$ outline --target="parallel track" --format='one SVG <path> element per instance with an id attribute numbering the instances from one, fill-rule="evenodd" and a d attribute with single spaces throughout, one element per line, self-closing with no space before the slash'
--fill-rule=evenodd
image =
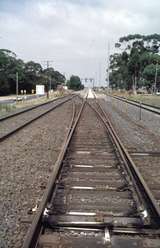
<path id="1" fill-rule="evenodd" d="M 160 210 L 137 169 L 114 130 L 105 113 L 99 104 L 93 100 L 88 104 L 85 100 L 76 119 L 73 116 L 69 131 L 51 177 L 48 187 L 28 234 L 24 243 L 24 248 L 39 247 L 43 248 L 48 247 L 111 247 L 124 247 L 115 245 L 120 235 L 127 234 L 131 239 L 133 235 L 139 234 L 144 235 L 150 234 L 154 242 L 160 242 L 159 236 L 160 218 Z M 121 241 L 125 247 L 135 247 L 136 237 L 134 236 L 133 246 L 129 238 Z"/>
<path id="2" fill-rule="evenodd" d="M 138 108 L 140 108 L 148 111 L 152 113 L 154 113 L 158 115 L 160 115 L 160 107 L 154 106 L 149 104 L 141 103 L 137 101 L 133 100 L 129 100 L 123 97 L 108 95 L 108 96 L 118 100 L 134 106 Z"/>
<path id="3" fill-rule="evenodd" d="M 66 98 L 66 96 L 62 96 L 64 97 L 54 99 L 40 104 L 34 106 L 28 107 L 13 113 L 5 115 L 5 116 L 0 117 L 0 122 L 11 118 L 22 114 L 28 112 L 32 110 L 37 109 L 40 107 L 51 104 L 52 103 L 60 99 L 62 99 Z"/>
<path id="4" fill-rule="evenodd" d="M 146 134 L 148 138 L 148 144 L 154 144 L 150 146 L 152 147 L 151 148 L 147 148 L 147 144 L 145 147 L 145 144 L 143 140 L 143 132 L 137 130 L 137 132 L 141 138 L 142 139 L 142 143 L 144 143 L 144 146 L 136 146 L 136 143 L 132 142 L 132 137 L 134 132 L 132 128 L 130 129 L 133 133 L 131 134 L 131 138 L 126 134 L 123 131 L 123 126 L 122 128 L 121 137 L 122 137 L 126 138 L 127 142 L 126 141 L 126 146 L 130 155 L 132 159 L 136 164 L 136 165 L 147 184 L 148 187 L 152 193 L 158 205 L 160 206 L 160 190 L 159 192 L 160 186 L 160 172 L 159 174 L 160 162 L 159 158 L 160 156 L 158 135 L 155 128 L 152 132 L 150 129 L 146 129 L 144 135 L 144 139 Z M 113 121 L 115 120 L 113 118 L 112 120 L 116 127 L 117 129 L 117 124 Z M 136 123 L 133 122 L 133 128 L 136 127 Z M 121 127 L 119 127 L 118 130 L 121 130 Z M 151 123 L 152 121 L 154 122 L 155 121 L 151 119 Z M 157 120 L 158 122 L 158 118 L 157 116 Z M 144 126 L 141 127 L 144 128 Z M 144 124 L 145 126 L 145 121 Z"/>
<path id="5" fill-rule="evenodd" d="M 0 141 L 1 142 L 12 135 L 13 134 L 17 132 L 41 117 L 47 114 L 58 107 L 67 102 L 71 100 L 76 95 L 72 95 L 70 96 L 64 97 L 45 103 L 30 108 L 25 110 L 18 113 L 13 114 L 9 116 L 0 119 Z"/>

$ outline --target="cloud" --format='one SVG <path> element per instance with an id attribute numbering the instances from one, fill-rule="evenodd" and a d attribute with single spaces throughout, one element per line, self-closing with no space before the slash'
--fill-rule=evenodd
<path id="1" fill-rule="evenodd" d="M 59 0 L 55 1 L 47 0 L 40 0 L 36 1 L 32 0 L 26 1 L 15 0 L 14 3 L 10 0 L 5 1 L 1 0 L 0 5 L 0 26 L 1 34 L 0 45 L 1 47 L 10 49 L 17 53 L 18 56 L 26 60 L 36 60 L 40 62 L 46 59 L 50 59 L 54 61 L 53 65 L 58 69 L 69 74 L 78 74 L 82 77 L 100 77 L 99 73 L 104 83 L 107 54 L 107 45 L 110 40 L 110 47 L 113 48 L 113 44 L 120 37 L 126 34 L 133 33 L 155 33 L 160 31 L 159 24 L 160 19 L 158 11 L 160 7 L 160 2 L 157 0 L 152 1 L 148 0 L 139 1 L 115 0 L 111 1 L 103 0 Z"/>

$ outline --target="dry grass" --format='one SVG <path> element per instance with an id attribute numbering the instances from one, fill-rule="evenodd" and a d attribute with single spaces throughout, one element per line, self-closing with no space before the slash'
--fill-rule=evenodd
<path id="1" fill-rule="evenodd" d="M 135 100 L 143 103 L 149 104 L 155 106 L 160 107 L 160 96 L 158 95 L 133 95 L 126 97 L 131 100 Z"/>
<path id="2" fill-rule="evenodd" d="M 113 95 L 117 95 L 123 97 L 125 97 L 130 100 L 134 100 L 140 102 L 148 104 L 155 106 L 160 107 L 160 95 L 143 94 L 138 94 L 136 95 L 130 94 L 126 91 L 121 92 L 117 91 L 113 91 L 112 94 Z"/>

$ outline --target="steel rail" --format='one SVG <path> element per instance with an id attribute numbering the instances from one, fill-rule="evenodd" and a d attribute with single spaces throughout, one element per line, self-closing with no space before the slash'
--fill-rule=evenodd
<path id="1" fill-rule="evenodd" d="M 121 159 L 125 165 L 124 167 L 123 165 L 123 168 L 126 172 L 127 170 L 127 175 L 130 175 L 130 177 L 133 181 L 133 177 L 128 167 L 128 163 L 127 163 L 123 153 L 114 135 L 113 135 L 111 130 L 110 127 L 106 121 L 106 120 L 98 110 L 88 103 L 90 106 L 96 113 L 102 121 L 105 126 L 109 132 L 111 138 L 113 143 L 115 144 L 117 148 L 120 155 Z M 136 202 L 137 206 L 137 209 L 138 207 L 139 211 L 142 211 L 143 208 L 141 207 L 145 205 L 142 199 L 141 194 L 138 189 L 136 184 L 135 186 L 137 190 L 134 193 L 134 198 Z M 121 165 L 122 167 L 122 164 Z"/>
<path id="2" fill-rule="evenodd" d="M 138 102 L 130 100 L 125 99 L 115 96 L 113 96 L 108 94 L 106 95 L 112 98 L 117 99 L 117 100 L 125 102 L 138 108 L 140 108 L 156 114 L 159 115 L 160 115 L 160 109 L 160 108 L 156 107 L 152 105 L 141 103 L 141 104 Z M 146 107 L 148 106 L 149 108 Z M 159 111 L 157 111 L 158 109 Z"/>
<path id="3" fill-rule="evenodd" d="M 29 107 L 26 108 L 15 113 L 10 114 L 0 117 L 0 122 L 5 120 L 19 115 L 32 110 L 45 105 L 52 103 L 56 101 L 67 97 L 68 96 L 62 96 L 64 97 L 57 98 L 44 103 L 39 104 L 35 106 Z"/>
<path id="4" fill-rule="evenodd" d="M 86 102 L 86 98 L 82 104 L 81 108 L 75 121 L 74 123 L 75 110 L 74 109 L 71 122 L 66 136 L 56 163 L 53 169 L 52 174 L 50 177 L 47 188 L 44 194 L 41 202 L 37 212 L 30 228 L 24 242 L 23 247 L 24 248 L 31 248 L 36 247 L 40 233 L 41 233 L 43 216 L 47 203 L 51 201 L 52 195 L 55 190 L 56 184 L 56 180 L 59 174 L 62 167 L 62 163 L 65 155 L 67 151 L 69 145 L 75 129 L 78 123 L 84 107 Z"/>
<path id="5" fill-rule="evenodd" d="M 69 145 L 75 130 L 80 118 L 85 105 L 87 101 L 85 99 L 79 112 L 75 122 L 74 123 L 74 119 L 75 112 L 72 118 L 71 123 L 63 145 L 49 181 L 47 189 L 44 195 L 33 222 L 23 245 L 23 248 L 33 248 L 37 247 L 38 243 L 39 237 L 44 230 L 45 226 L 45 221 L 44 214 L 47 209 L 47 203 L 50 203 L 53 198 L 53 194 L 55 193 L 57 186 L 57 179 L 61 171 L 63 165 L 63 161 Z M 47 215 L 46 219 L 50 220 L 51 228 L 53 222 L 53 227 L 56 231 L 56 229 L 67 228 L 65 229 L 72 228 L 70 229 L 78 228 L 83 230 L 86 228 L 90 228 L 91 231 L 94 231 L 95 228 L 99 228 L 97 230 L 103 229 L 109 227 L 111 232 L 114 234 L 137 234 L 148 235 L 149 232 L 152 235 L 159 235 L 159 229 L 154 229 L 150 226 L 146 226 L 140 223 L 139 227 L 132 225 L 129 228 L 126 226 L 125 221 L 128 223 L 123 217 L 122 222 L 124 221 L 124 225 L 116 226 L 117 222 L 117 218 L 115 218 L 115 223 L 113 218 L 107 219 L 102 222 L 93 224 L 93 221 L 91 221 L 91 226 L 90 224 L 86 225 L 86 223 L 78 225 L 71 221 L 65 222 L 57 219 L 57 224 L 54 216 L 50 216 Z M 116 139 L 112 130 L 108 122 L 107 116 L 103 114 L 103 115 L 92 106 L 88 103 L 91 107 L 95 111 L 109 131 L 111 136 L 115 139 L 118 148 L 122 150 Z M 128 218 L 132 224 L 135 222 L 134 218 Z M 119 218 L 119 223 L 121 223 L 121 218 Z M 81 221 L 83 222 L 81 218 L 80 216 Z"/>
<path id="6" fill-rule="evenodd" d="M 157 203 L 154 197 L 143 178 L 140 172 L 130 156 L 127 150 L 118 136 L 116 132 L 113 127 L 113 126 L 105 112 L 101 106 L 100 103 L 97 102 L 97 103 L 103 114 L 105 118 L 100 114 L 98 112 L 93 106 L 91 106 L 96 112 L 102 118 L 105 125 L 110 131 L 111 136 L 115 142 L 125 164 L 127 166 L 127 170 L 129 173 L 132 179 L 134 179 L 134 186 L 136 187 L 136 191 L 139 192 L 140 196 L 144 198 L 143 203 L 145 203 L 147 209 L 150 211 L 152 224 L 157 228 L 159 228 L 160 226 L 160 208 Z"/>
<path id="7" fill-rule="evenodd" d="M 152 235 L 152 237 L 155 236 L 160 236 L 160 230 L 157 230 L 149 228 L 127 227 L 124 226 L 120 227 L 110 226 L 109 229 L 111 231 L 112 235 L 116 234 L 120 235 L 118 234 L 126 235 L 124 234 L 131 235 L 141 235 L 145 236 Z M 54 226 L 55 230 L 61 231 L 70 230 L 90 231 L 101 231 L 107 226 L 99 227 L 101 228 L 93 227 L 78 227 L 70 226 L 72 227 L 66 226 Z"/>
<path id="8" fill-rule="evenodd" d="M 25 127 L 33 122 L 47 114 L 58 107 L 71 100 L 75 97 L 77 96 L 74 96 L 76 95 L 72 96 L 69 98 L 61 102 L 47 110 L 36 117 L 35 117 L 32 119 L 26 122 L 20 126 L 16 128 L 10 132 L 7 133 L 0 137 L 0 142 L 4 141 L 4 140 L 12 135 Z"/>
<path id="9" fill-rule="evenodd" d="M 119 98 L 121 101 L 121 99 L 126 100 L 127 100 L 127 101 L 132 103 L 132 102 L 137 104 L 138 106 L 140 103 L 141 102 L 136 100 L 130 99 L 125 98 L 127 97 L 122 97 L 115 95 L 115 97 Z M 143 104 L 144 106 L 159 110 L 160 110 L 160 107 L 153 105 L 145 103 L 142 102 L 142 106 Z"/>

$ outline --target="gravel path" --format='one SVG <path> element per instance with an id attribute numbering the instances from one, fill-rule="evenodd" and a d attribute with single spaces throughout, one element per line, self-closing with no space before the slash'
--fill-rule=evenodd
<path id="1" fill-rule="evenodd" d="M 157 201 L 160 206 L 160 192 L 159 194 L 160 187 L 160 135 L 159 131 L 160 117 L 151 113 L 143 113 L 143 118 L 145 114 L 146 114 L 145 119 L 138 120 L 138 114 L 136 108 L 132 106 L 129 112 L 124 112 L 126 111 L 124 105 L 123 107 L 119 105 L 112 101 L 110 97 L 104 97 L 105 100 L 100 100 L 104 108 L 108 114 L 116 130 L 128 151 L 129 151 L 132 158 L 139 169 L 144 178 L 153 194 L 157 200 Z M 149 155 L 149 152 L 154 152 L 154 155 Z M 157 151 L 159 154 L 156 154 Z"/>
<path id="2" fill-rule="evenodd" d="M 0 144 L 1 177 L 0 188 L 0 220 L 1 224 L 0 231 L 0 247 L 2 248 L 17 247 L 15 248 L 21 247 L 27 230 L 30 224 L 22 223 L 27 220 L 32 220 L 34 216 L 28 214 L 29 210 L 36 206 L 40 201 L 53 166 L 56 160 L 70 122 L 72 113 L 72 103 L 68 102 L 20 131 Z"/>

